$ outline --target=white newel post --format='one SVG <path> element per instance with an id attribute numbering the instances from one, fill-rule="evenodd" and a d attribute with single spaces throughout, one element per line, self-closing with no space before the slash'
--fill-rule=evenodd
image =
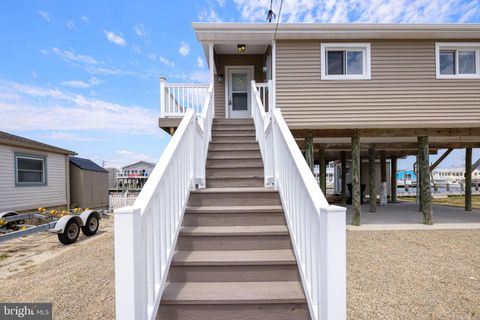
<path id="1" fill-rule="evenodd" d="M 274 93 L 273 86 L 273 80 L 268 80 L 268 114 L 270 115 L 272 110 L 274 109 L 274 101 L 273 97 Z"/>
<path id="2" fill-rule="evenodd" d="M 129 320 L 133 319 L 140 320 L 147 319 L 147 289 L 146 282 L 147 270 L 145 234 L 146 234 L 140 209 L 129 206 L 115 210 L 115 272 L 116 320 Z"/>
<path id="3" fill-rule="evenodd" d="M 346 320 L 346 208 L 335 206 L 329 206 L 329 208 L 320 208 L 320 258 L 320 282 L 321 286 L 320 307 L 320 319 L 333 320 Z"/>
<path id="4" fill-rule="evenodd" d="M 165 86 L 167 79 L 164 77 L 160 77 L 160 116 L 162 119 L 165 115 Z"/>

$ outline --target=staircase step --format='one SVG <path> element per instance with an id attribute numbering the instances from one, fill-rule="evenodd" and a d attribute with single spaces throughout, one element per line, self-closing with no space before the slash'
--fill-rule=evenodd
<path id="1" fill-rule="evenodd" d="M 232 187 L 264 187 L 264 180 L 263 176 L 259 175 L 258 176 L 254 175 L 247 175 L 245 176 L 238 176 L 234 178 L 230 177 L 209 177 L 206 182 L 206 187 L 209 188 Z"/>
<path id="2" fill-rule="evenodd" d="M 186 227 L 182 227 L 180 231 L 180 236 L 251 236 L 249 235 L 256 236 L 281 235 L 288 235 L 288 228 L 284 225 L 275 225 L 273 226 L 214 226 Z"/>
<path id="3" fill-rule="evenodd" d="M 284 249 L 282 250 L 253 250 L 219 251 L 176 251 L 172 261 L 172 265 L 179 265 L 210 266 L 214 265 L 218 266 L 231 265 L 269 265 L 296 264 L 296 260 L 291 249 Z"/>
<path id="4" fill-rule="evenodd" d="M 258 151 L 251 152 L 241 151 L 209 151 L 207 159 L 262 159 L 261 157 L 261 153 Z"/>
<path id="5" fill-rule="evenodd" d="M 251 159 L 213 159 L 207 160 L 206 169 L 213 169 L 246 168 L 259 168 L 263 170 L 263 163 L 261 158 L 255 158 Z"/>
<path id="6" fill-rule="evenodd" d="M 223 124 L 215 124 L 212 126 L 212 130 L 213 132 L 220 131 L 250 131 L 255 130 L 255 128 L 253 124 L 247 125 L 249 124 L 235 125 L 227 124 L 223 125 Z"/>
<path id="7" fill-rule="evenodd" d="M 172 262 L 167 281 L 184 282 L 229 282 L 233 281 L 237 282 L 254 281 L 299 281 L 300 277 L 298 271 L 295 258 L 291 249 L 284 250 L 245 250 L 223 251 L 176 251 L 173 257 Z"/>
<path id="8" fill-rule="evenodd" d="M 162 299 L 162 304 L 259 304 L 282 303 L 306 303 L 305 297 L 301 284 L 297 281 L 271 281 L 269 282 L 171 282 L 167 283 Z"/>
<path id="9" fill-rule="evenodd" d="M 213 130 L 212 132 L 212 136 L 215 137 L 236 137 L 240 134 L 243 136 L 251 136 L 255 137 L 256 135 L 254 129 L 252 132 L 248 131 L 234 132 L 236 131 L 228 130 Z"/>
<path id="10" fill-rule="evenodd" d="M 183 222 L 183 226 L 228 226 L 235 225 L 239 226 L 246 225 L 285 225 L 285 220 L 282 206 L 207 206 L 205 207 L 187 207 Z"/>
<path id="11" fill-rule="evenodd" d="M 253 187 L 243 187 L 241 188 L 206 188 L 191 192 L 188 204 L 190 206 L 234 206 L 257 205 L 281 205 L 281 201 L 279 196 L 278 191 L 272 189 Z"/>
<path id="12" fill-rule="evenodd" d="M 206 171 L 207 182 L 209 179 L 222 177 L 225 178 L 242 178 L 252 176 L 264 176 L 264 171 L 263 167 L 236 167 L 232 168 L 207 168 Z"/>
<path id="13" fill-rule="evenodd" d="M 279 235 L 267 235 L 251 233 L 247 235 L 240 235 L 236 234 L 226 235 L 198 235 L 194 236 L 188 235 L 183 235 L 179 236 L 176 250 L 185 250 L 189 251 L 194 250 L 222 251 L 227 250 L 268 250 L 291 249 L 292 247 L 289 234 Z"/>
<path id="14" fill-rule="evenodd" d="M 212 137 L 212 142 L 223 143 L 244 143 L 255 142 L 257 138 L 253 135 L 247 136 L 243 135 L 231 136 L 220 136 L 216 135 Z"/>
<path id="15" fill-rule="evenodd" d="M 252 142 L 232 143 L 216 142 L 212 141 L 209 145 L 209 151 L 234 151 L 238 150 L 247 151 L 258 151 L 260 150 L 257 142 Z"/>
<path id="16" fill-rule="evenodd" d="M 214 118 L 213 121 L 213 125 L 254 125 L 254 123 L 253 119 L 249 118 L 250 119 L 228 119 Z"/>

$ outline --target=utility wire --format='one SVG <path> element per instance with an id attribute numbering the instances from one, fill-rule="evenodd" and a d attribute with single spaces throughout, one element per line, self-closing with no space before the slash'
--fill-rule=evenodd
<path id="1" fill-rule="evenodd" d="M 283 2 L 283 0 L 281 0 L 280 5 L 279 11 L 276 23 L 275 31 L 273 39 L 274 42 L 276 40 L 276 36 L 278 28 L 278 25 L 281 17 L 281 13 Z"/>

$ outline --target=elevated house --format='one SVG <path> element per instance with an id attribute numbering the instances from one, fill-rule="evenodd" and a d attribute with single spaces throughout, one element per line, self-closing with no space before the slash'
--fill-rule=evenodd
<path id="1" fill-rule="evenodd" d="M 347 170 L 351 178 L 352 224 L 361 224 L 361 177 L 368 177 L 369 211 L 376 211 L 377 198 L 396 200 L 397 158 L 416 154 L 419 165 L 420 207 L 425 225 L 433 223 L 429 172 L 448 155 L 449 151 L 431 166 L 428 157 L 440 149 L 466 149 L 466 178 L 472 177 L 472 149 L 480 145 L 480 25 L 279 24 L 278 29 L 272 24 L 234 23 L 194 23 L 193 28 L 204 49 L 210 72 L 209 84 L 170 83 L 165 77 L 160 80 L 160 127 L 174 135 L 133 206 L 118 210 L 116 218 L 116 306 L 118 319 L 239 319 L 346 319 L 345 208 L 329 204 L 326 199 L 326 163 L 338 160 L 341 170 L 340 205 L 347 201 Z M 320 184 L 316 182 L 312 172 L 316 162 L 320 167 Z M 465 208 L 471 211 L 471 195 L 467 190 Z"/>
<path id="2" fill-rule="evenodd" d="M 144 161 L 139 161 L 132 164 L 126 166 L 122 168 L 121 173 L 117 173 L 118 187 L 123 190 L 141 190 L 149 177 L 155 166 L 155 164 L 150 162 Z"/>
<path id="3" fill-rule="evenodd" d="M 35 209 L 39 207 L 54 207 L 67 208 L 70 203 L 69 157 L 76 154 L 75 152 L 4 132 L 0 131 L 0 212 L 7 211 L 25 211 Z"/>

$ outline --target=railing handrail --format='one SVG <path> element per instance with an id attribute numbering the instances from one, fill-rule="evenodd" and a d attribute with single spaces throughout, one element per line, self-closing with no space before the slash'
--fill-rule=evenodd
<path id="1" fill-rule="evenodd" d="M 180 124 L 149 177 L 145 185 L 132 206 L 115 210 L 115 221 L 116 319 L 125 319 L 152 320 L 156 317 L 172 259 L 190 191 L 205 185 L 206 154 L 211 137 L 211 128 L 213 120 L 213 85 L 209 85 L 207 94 L 202 102 L 203 108 L 201 115 L 197 118 L 195 109 L 187 109 Z M 160 85 L 165 88 L 165 81 Z"/>
<path id="2" fill-rule="evenodd" d="M 166 84 L 165 82 L 165 87 L 174 88 L 180 87 L 197 88 L 209 88 L 210 84 L 206 83 L 207 84 L 201 83 L 173 83 L 167 82 Z"/>
<path id="3" fill-rule="evenodd" d="M 253 96 L 252 100 L 256 137 L 259 144 L 264 165 L 265 186 L 273 186 L 278 188 L 291 238 L 312 320 L 344 320 L 346 316 L 346 257 L 345 208 L 330 206 L 315 179 L 282 115 L 281 110 L 276 108 L 269 102 L 272 112 L 266 113 L 258 91 L 259 85 L 252 81 L 252 88 Z M 271 93 L 272 83 L 267 87 Z"/>

